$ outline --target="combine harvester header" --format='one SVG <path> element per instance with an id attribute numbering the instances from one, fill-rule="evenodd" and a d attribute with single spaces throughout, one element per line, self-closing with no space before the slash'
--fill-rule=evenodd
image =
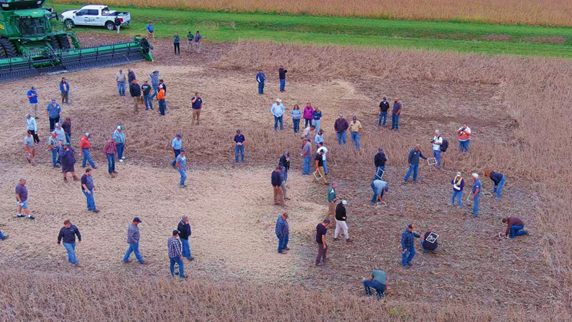
<path id="1" fill-rule="evenodd" d="M 52 9 L 43 7 L 46 0 L 0 0 L 0 82 L 24 77 L 56 72 L 80 70 L 121 64 L 143 60 L 153 61 L 150 50 L 153 49 L 146 39 L 136 36 L 133 41 L 99 46 L 82 48 L 76 35 L 72 30 L 63 26 L 53 27 L 50 19 L 58 19 L 58 15 Z"/>

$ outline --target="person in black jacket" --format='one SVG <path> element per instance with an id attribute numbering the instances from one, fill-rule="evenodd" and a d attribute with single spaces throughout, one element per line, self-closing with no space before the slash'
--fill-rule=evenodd
<path id="1" fill-rule="evenodd" d="M 277 165 L 276 170 L 272 172 L 271 179 L 271 183 L 273 187 L 274 191 L 274 204 L 277 205 L 285 206 L 283 192 L 281 188 L 282 183 L 281 172 L 282 167 Z"/>
<path id="2" fill-rule="evenodd" d="M 342 230 L 345 238 L 348 243 L 353 241 L 349 237 L 347 223 L 346 225 L 347 216 L 346 207 L 349 203 L 345 200 L 341 200 L 343 201 L 337 205 L 336 209 L 336 213 L 335 217 L 336 221 L 336 226 L 334 234 L 334 241 L 339 241 L 338 236 L 340 232 L 340 230 Z"/>
<path id="3" fill-rule="evenodd" d="M 498 173 L 490 170 L 486 170 L 488 171 L 485 171 L 485 177 L 490 177 L 490 178 L 494 183 L 494 188 L 493 193 L 496 192 L 497 194 L 496 198 L 497 200 L 501 199 L 502 189 L 503 185 L 505 184 L 506 178 L 502 173 Z"/>
<path id="4" fill-rule="evenodd" d="M 285 81 L 286 73 L 288 72 L 281 64 L 278 72 L 279 72 L 280 90 L 280 92 L 285 92 Z"/>
<path id="5" fill-rule="evenodd" d="M 418 173 L 419 163 L 419 158 L 421 158 L 425 160 L 427 160 L 427 158 L 422 154 L 421 149 L 421 147 L 418 143 L 415 148 L 411 150 L 408 156 L 408 159 L 409 169 L 405 177 L 404 176 L 404 181 L 407 181 L 411 175 L 412 173 L 413 175 L 413 182 L 416 182 Z"/>
<path id="6" fill-rule="evenodd" d="M 433 232 L 428 228 L 427 227 L 427 231 L 421 239 L 420 242 L 424 253 L 430 252 L 433 253 L 437 250 L 439 246 L 437 238 L 440 236 L 438 235 Z"/>
<path id="7" fill-rule="evenodd" d="M 76 235 L 78 239 L 78 243 L 81 243 L 81 235 L 77 227 L 71 224 L 70 220 L 64 220 L 64 227 L 62 227 L 58 236 L 58 241 L 57 243 L 59 246 L 63 238 L 63 244 L 67 251 L 68 255 L 68 262 L 72 263 L 76 266 L 78 266 L 78 262 L 75 257 Z"/>
<path id="8" fill-rule="evenodd" d="M 141 95 L 141 88 L 136 79 L 135 79 L 130 83 L 129 88 L 129 90 L 130 94 L 133 99 L 134 103 L 134 111 L 138 113 L 138 106 Z"/>
<path id="9" fill-rule="evenodd" d="M 387 159 L 384 152 L 382 148 L 378 148 L 378 152 L 374 157 L 374 164 L 376 168 L 376 171 L 374 176 L 374 180 L 377 179 L 381 179 L 385 170 L 385 164 L 387 161 Z"/>
<path id="10" fill-rule="evenodd" d="M 189 216 L 184 215 L 178 225 L 179 237 L 181 241 L 182 245 L 182 251 L 181 255 L 186 258 L 190 261 L 195 260 L 191 253 L 189 242 L 189 238 L 191 237 L 191 227 L 189 223 Z"/>
<path id="11" fill-rule="evenodd" d="M 114 20 L 114 24 L 117 31 L 117 34 L 120 34 L 120 28 L 122 24 L 122 22 L 120 18 L 116 16 Z"/>
<path id="12" fill-rule="evenodd" d="M 280 158 L 279 163 L 280 163 L 284 166 L 285 170 L 284 175 L 284 181 L 287 182 L 289 168 L 290 166 L 290 157 L 289 152 L 285 152 Z"/>
<path id="13" fill-rule="evenodd" d="M 384 96 L 382 101 L 380 102 L 379 106 L 380 110 L 379 115 L 378 126 L 382 126 L 385 127 L 386 125 L 387 116 L 388 110 L 390 107 L 389 103 L 387 102 L 387 98 Z M 383 120 L 383 125 L 382 122 L 382 118 Z"/>

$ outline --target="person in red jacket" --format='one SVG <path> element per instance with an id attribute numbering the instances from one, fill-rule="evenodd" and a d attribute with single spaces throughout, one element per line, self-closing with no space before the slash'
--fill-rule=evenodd
<path id="1" fill-rule="evenodd" d="M 90 165 L 93 169 L 97 169 L 97 168 L 90 155 L 90 150 L 91 146 L 90 139 L 90 133 L 86 132 L 82 138 L 80 140 L 80 146 L 82 153 L 83 157 L 82 162 L 82 167 L 85 168 L 87 163 L 91 164 Z"/>
<path id="2" fill-rule="evenodd" d="M 507 217 L 502 220 L 502 222 L 507 224 L 507 228 L 505 233 L 503 236 L 506 238 L 511 237 L 509 238 L 513 239 L 518 236 L 526 235 L 528 233 L 527 232 L 524 228 L 524 224 L 522 220 L 516 217 Z"/>

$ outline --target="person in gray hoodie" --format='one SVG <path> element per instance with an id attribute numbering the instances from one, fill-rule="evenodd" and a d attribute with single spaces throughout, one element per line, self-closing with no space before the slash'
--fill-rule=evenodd
<path id="1" fill-rule="evenodd" d="M 123 259 L 123 263 L 130 263 L 129 256 L 130 258 L 131 253 L 134 253 L 136 258 L 140 264 L 148 264 L 143 259 L 139 251 L 139 243 L 140 235 L 138 225 L 141 221 L 139 217 L 135 217 L 132 222 L 128 227 L 127 238 L 127 243 L 129 246 L 127 251 Z"/>
<path id="2" fill-rule="evenodd" d="M 159 73 L 160 73 L 157 69 L 149 74 L 151 80 L 151 84 L 153 88 L 153 93 L 150 98 L 152 99 L 152 98 L 157 96 L 159 89 Z"/>

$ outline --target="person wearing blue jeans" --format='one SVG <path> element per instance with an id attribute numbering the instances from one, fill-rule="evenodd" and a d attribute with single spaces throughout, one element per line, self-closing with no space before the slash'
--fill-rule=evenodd
<path id="1" fill-rule="evenodd" d="M 379 126 L 383 126 L 385 127 L 387 119 L 388 112 L 380 112 L 379 116 L 378 125 Z M 383 123 L 382 121 L 383 119 Z"/>
<path id="2" fill-rule="evenodd" d="M 124 157 L 123 156 L 125 139 L 125 135 L 123 132 L 123 127 L 120 125 L 118 125 L 116 130 L 114 132 L 112 137 L 114 142 L 115 142 L 117 155 L 119 162 L 123 162 Z"/>
<path id="3" fill-rule="evenodd" d="M 507 228 L 505 233 L 504 236 L 505 238 L 510 237 L 512 240 L 516 237 L 521 236 L 527 234 L 527 232 L 524 228 L 524 224 L 522 220 L 516 217 L 508 217 L 502 219 L 502 222 L 507 224 Z"/>
<path id="4" fill-rule="evenodd" d="M 489 170 L 488 169 L 485 173 L 485 177 L 489 177 L 493 181 L 494 185 L 493 193 L 497 192 L 496 199 L 501 199 L 502 192 L 502 188 L 506 181 L 506 177 L 503 174 L 499 173 Z"/>
<path id="5" fill-rule="evenodd" d="M 392 130 L 398 130 L 399 128 L 399 118 L 401 113 L 402 105 L 400 101 L 399 103 L 399 98 L 395 98 L 395 100 L 392 111 Z"/>
<path id="6" fill-rule="evenodd" d="M 350 134 L 351 134 L 351 138 L 354 143 L 356 149 L 359 150 L 360 148 L 360 135 L 362 128 L 361 122 L 357 120 L 357 116 L 354 116 L 352 121 L 349 126 Z"/>
<path id="7" fill-rule="evenodd" d="M 280 92 L 284 92 L 285 90 L 285 83 L 286 85 L 285 78 L 287 72 L 288 72 L 281 64 L 278 72 L 279 72 L 280 90 Z"/>
<path id="8" fill-rule="evenodd" d="M 351 132 L 351 138 L 354 143 L 356 149 L 360 150 L 360 133 L 358 132 Z"/>
<path id="9" fill-rule="evenodd" d="M 346 143 L 346 132 L 349 127 L 349 125 L 347 121 L 343 116 L 344 115 L 340 114 L 338 119 L 336 119 L 334 126 L 339 145 L 342 145 L 342 140 L 344 146 Z"/>
<path id="10" fill-rule="evenodd" d="M 73 226 L 69 220 L 65 220 L 64 225 L 61 229 L 58 236 L 58 245 L 60 245 L 63 239 L 63 244 L 66 249 L 68 256 L 68 262 L 69 262 L 77 266 L 78 262 L 75 255 L 76 239 L 76 235 L 78 239 L 78 243 L 81 243 L 81 235 L 78 228 L 74 224 Z"/>
<path id="11" fill-rule="evenodd" d="M 115 79 L 116 79 L 119 96 L 125 96 L 125 87 L 126 79 L 127 75 L 122 72 L 122 69 L 119 69 L 119 72 L 115 75 Z"/>
<path id="12" fill-rule="evenodd" d="M 139 247 L 140 235 L 139 231 L 138 224 L 142 222 L 139 217 L 135 217 L 130 225 L 128 226 L 127 239 L 128 248 L 123 259 L 123 263 L 128 263 L 130 262 L 129 258 L 132 252 L 140 264 L 146 264 L 141 255 L 139 251 Z"/>
<path id="13" fill-rule="evenodd" d="M 453 186 L 453 190 L 451 198 L 451 205 L 455 206 L 455 199 L 457 199 L 458 209 L 462 208 L 462 194 L 465 183 L 464 180 L 461 175 L 461 172 L 458 172 L 455 178 L 452 179 L 451 183 Z"/>
<path id="14" fill-rule="evenodd" d="M 338 140 L 338 144 L 341 145 L 343 144 L 344 146 L 346 143 L 346 132 L 344 131 L 345 132 L 337 133 L 336 134 Z"/>
<path id="15" fill-rule="evenodd" d="M 97 168 L 91 157 L 90 153 L 91 143 L 89 138 L 91 134 L 87 132 L 83 134 L 85 135 L 80 139 L 80 147 L 82 150 L 83 157 L 82 160 L 82 167 L 86 167 L 86 163 L 90 163 L 89 164 L 92 168 L 97 169 Z"/>
<path id="16" fill-rule="evenodd" d="M 392 129 L 398 130 L 399 128 L 399 119 L 400 115 L 395 114 L 393 115 L 392 116 Z"/>
<path id="17" fill-rule="evenodd" d="M 57 133 L 53 132 L 52 133 L 50 137 L 48 137 L 48 141 L 47 145 L 50 150 L 52 155 L 52 159 L 53 167 L 55 168 L 59 167 L 57 163 L 59 154 L 59 146 L 58 142 L 56 138 L 57 137 Z"/>
<path id="18" fill-rule="evenodd" d="M 303 164 L 303 175 L 309 175 L 311 166 L 311 157 L 304 157 Z"/>
<path id="19" fill-rule="evenodd" d="M 384 202 L 383 201 L 383 195 L 389 191 L 389 189 L 386 181 L 382 181 L 381 179 L 374 179 L 371 184 L 371 187 L 373 191 L 373 195 L 372 199 L 370 203 L 373 207 L 378 202 L 386 203 Z"/>
<path id="20" fill-rule="evenodd" d="M 152 99 L 152 97 L 150 93 L 152 89 L 152 86 L 147 82 L 149 81 L 145 80 L 143 85 L 141 86 L 142 94 L 144 101 L 145 108 L 147 111 L 150 107 L 151 110 L 153 110 Z"/>
<path id="21" fill-rule="evenodd" d="M 303 175 L 309 175 L 310 173 L 310 165 L 312 157 L 311 146 L 310 139 L 305 138 L 307 139 L 304 139 L 304 146 L 303 146 L 301 155 L 303 158 Z"/>
<path id="22" fill-rule="evenodd" d="M 153 93 L 150 97 L 152 100 L 152 98 L 157 96 L 159 91 L 159 76 L 160 72 L 157 70 L 154 71 L 149 74 L 149 75 L 151 82 L 152 87 L 153 89 Z"/>
<path id="23" fill-rule="evenodd" d="M 181 255 L 186 258 L 190 261 L 194 260 L 194 257 L 192 256 L 189 241 L 192 233 L 190 224 L 189 223 L 189 216 L 184 215 L 178 225 L 179 236 L 182 246 L 182 251 Z"/>
<path id="24" fill-rule="evenodd" d="M 387 119 L 388 114 L 388 110 L 390 107 L 389 103 L 386 96 L 384 96 L 382 101 L 380 102 L 379 107 L 380 109 L 378 122 L 378 126 L 382 126 L 383 125 L 385 127 Z M 383 119 L 383 124 L 382 122 Z"/>
<path id="25" fill-rule="evenodd" d="M 1 230 L 0 233 L 0 240 L 5 240 L 10 236 L 2 234 Z"/>
<path id="26" fill-rule="evenodd" d="M 174 268 L 176 263 L 178 264 L 179 270 L 179 274 L 178 274 L 180 278 L 186 278 L 184 271 L 184 264 L 181 258 L 182 254 L 181 248 L 181 244 L 177 238 L 179 237 L 179 230 L 174 230 L 171 237 L 168 240 L 168 255 L 170 259 L 170 271 L 172 276 L 175 276 Z"/>
<path id="27" fill-rule="evenodd" d="M 289 250 L 288 246 L 289 236 L 289 226 L 287 221 L 288 215 L 287 213 L 283 213 L 282 215 L 278 216 L 275 228 L 275 233 L 278 239 L 278 250 L 277 248 L 278 253 L 283 254 L 285 250 Z"/>
<path id="28" fill-rule="evenodd" d="M 412 266 L 411 261 L 414 257 L 416 253 L 414 245 L 414 238 L 420 238 L 420 235 L 415 232 L 415 227 L 410 223 L 407 228 L 403 231 L 401 239 L 402 257 L 402 267 L 408 268 Z"/>
<path id="29" fill-rule="evenodd" d="M 471 200 L 473 200 L 473 216 L 476 217 L 478 216 L 479 205 L 479 201 L 481 194 L 482 187 L 479 179 L 479 175 L 477 173 L 473 173 L 472 176 L 474 182 L 473 184 L 472 191 Z"/>
<path id="30" fill-rule="evenodd" d="M 435 135 L 431 142 L 432 143 L 433 151 L 433 155 L 436 160 L 437 164 L 437 167 L 441 168 L 441 146 L 443 142 L 443 138 L 440 135 L 440 131 L 436 129 L 435 134 Z"/>
<path id="31" fill-rule="evenodd" d="M 376 296 L 380 299 L 384 298 L 384 293 L 387 288 L 387 278 L 386 273 L 379 267 L 373 271 L 369 279 L 364 279 L 363 285 L 367 296 L 372 296 L 371 289 L 372 287 L 376 292 Z"/>
<path id="32" fill-rule="evenodd" d="M 417 180 L 419 164 L 419 159 L 421 158 L 425 160 L 427 160 L 427 158 L 422 154 L 420 145 L 418 143 L 415 148 L 411 150 L 408 156 L 408 159 L 409 169 L 406 175 L 405 174 L 404 181 L 410 180 L 409 179 L 412 174 L 413 174 L 413 179 L 414 183 Z"/>
<path id="33" fill-rule="evenodd" d="M 119 95 L 120 96 L 125 96 L 125 81 L 120 82 L 119 80 L 117 83 L 117 84 Z"/>
<path id="34" fill-rule="evenodd" d="M 176 159 L 176 163 L 175 165 L 181 177 L 180 178 L 180 185 L 183 189 L 184 188 L 186 187 L 185 182 L 187 178 L 186 169 L 186 153 L 184 149 L 181 149 L 179 155 Z"/>
<path id="35" fill-rule="evenodd" d="M 256 78 L 258 85 L 258 94 L 264 94 L 265 76 L 262 69 L 261 68 L 256 76 Z"/>
<path id="36" fill-rule="evenodd" d="M 469 152 L 469 147 L 471 134 L 471 130 L 465 122 L 462 127 L 458 129 L 457 133 L 458 133 L 459 140 L 459 144 L 460 152 Z"/>
<path id="37" fill-rule="evenodd" d="M 93 192 L 95 188 L 94 181 L 93 183 L 92 169 L 88 168 L 87 170 L 86 168 L 86 173 L 82 176 L 81 180 L 81 184 L 82 190 L 87 200 L 87 207 L 88 211 L 92 211 L 96 213 L 100 212 L 96 208 Z"/>

